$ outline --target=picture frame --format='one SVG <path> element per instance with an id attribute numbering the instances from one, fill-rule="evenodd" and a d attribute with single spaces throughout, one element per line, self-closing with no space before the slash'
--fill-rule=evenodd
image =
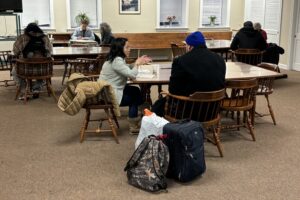
<path id="1" fill-rule="evenodd" d="M 141 14 L 141 0 L 119 0 L 119 14 Z"/>

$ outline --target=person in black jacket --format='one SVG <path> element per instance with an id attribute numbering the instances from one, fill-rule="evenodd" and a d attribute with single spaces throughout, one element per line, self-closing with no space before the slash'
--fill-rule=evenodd
<path id="1" fill-rule="evenodd" d="M 188 96 L 198 91 L 204 92 L 207 91 L 211 91 L 223 89 L 225 86 L 225 81 L 226 65 L 224 59 L 220 56 L 213 52 L 209 50 L 206 46 L 204 37 L 201 32 L 197 31 L 189 35 L 186 39 L 186 43 L 187 53 L 181 56 L 177 57 L 173 60 L 171 73 L 169 85 L 169 92 L 175 95 Z M 157 115 L 162 116 L 163 112 L 164 99 L 158 101 L 153 105 L 152 109 Z"/>
<path id="2" fill-rule="evenodd" d="M 262 50 L 266 49 L 267 44 L 263 37 L 261 33 L 253 28 L 253 24 L 251 21 L 247 21 L 244 23 L 244 27 L 239 30 L 233 39 L 230 46 L 232 50 L 235 50 L 239 48 L 256 49 Z"/>

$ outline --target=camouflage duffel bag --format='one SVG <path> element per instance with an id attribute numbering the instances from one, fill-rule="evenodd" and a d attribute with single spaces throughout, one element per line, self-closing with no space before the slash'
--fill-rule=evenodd
<path id="1" fill-rule="evenodd" d="M 124 171 L 127 171 L 127 176 L 129 184 L 139 188 L 147 191 L 154 192 L 162 190 L 166 190 L 167 186 L 166 177 L 165 175 L 167 171 L 169 162 L 169 153 L 168 148 L 161 140 L 157 140 L 155 136 L 151 135 L 152 136 L 145 137 L 141 143 L 133 154 L 129 161 L 128 161 Z"/>

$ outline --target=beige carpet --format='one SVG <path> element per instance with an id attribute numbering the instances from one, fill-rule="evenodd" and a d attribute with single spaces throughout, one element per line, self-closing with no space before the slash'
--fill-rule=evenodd
<path id="1" fill-rule="evenodd" d="M 83 110 L 75 116 L 69 116 L 61 112 L 57 107 L 53 99 L 43 95 L 38 99 L 30 100 L 26 106 L 20 101 L 14 101 L 15 87 L 0 87 L 0 200 L 66 199 L 70 200 L 83 199 L 119 200 L 128 199 L 144 200 L 149 199 L 180 200 L 203 200 L 207 199 L 254 200 L 280 200 L 284 199 L 295 200 L 300 198 L 300 137 L 299 133 L 300 125 L 300 95 L 300 72 L 288 72 L 289 79 L 276 80 L 275 87 L 275 93 L 271 95 L 270 99 L 274 109 L 278 125 L 273 125 L 270 117 L 259 118 L 255 127 L 257 142 L 251 142 L 249 133 L 243 129 L 239 132 L 223 132 L 222 137 L 225 158 L 220 158 L 216 147 L 209 143 L 205 144 L 207 170 L 203 177 L 187 184 L 182 184 L 169 179 L 168 186 L 168 193 L 153 194 L 140 190 L 129 185 L 123 168 L 133 152 L 136 137 L 128 134 L 128 126 L 124 117 L 120 119 L 121 127 L 118 132 L 120 144 L 116 144 L 111 136 L 88 137 L 81 145 L 79 141 L 79 131 L 84 115 Z M 265 101 L 264 97 L 258 97 L 258 111 L 266 113 Z M 55 77 L 53 83 L 56 89 L 61 90 L 61 77 Z M 8 74 L 1 73 L 1 79 Z"/>

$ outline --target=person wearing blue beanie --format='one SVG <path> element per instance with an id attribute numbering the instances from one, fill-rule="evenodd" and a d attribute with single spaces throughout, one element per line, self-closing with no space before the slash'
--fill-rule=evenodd
<path id="1" fill-rule="evenodd" d="M 209 50 L 206 46 L 204 37 L 202 33 L 197 31 L 188 35 L 185 41 L 186 43 L 186 48 L 187 52 L 181 56 L 175 57 L 173 61 L 172 66 L 171 74 L 169 84 L 169 91 L 171 94 L 183 96 L 188 96 L 198 91 L 201 92 L 206 92 L 218 90 L 225 88 L 225 81 L 226 65 L 224 59 L 219 55 Z M 166 98 L 161 98 L 152 105 L 152 111 L 158 115 L 163 117 L 164 113 L 163 114 Z"/>
<path id="2" fill-rule="evenodd" d="M 186 40 L 185 40 L 187 45 L 194 47 L 197 47 L 201 45 L 205 46 L 206 45 L 205 40 L 205 39 L 202 33 L 198 31 L 195 32 L 187 36 Z"/>

